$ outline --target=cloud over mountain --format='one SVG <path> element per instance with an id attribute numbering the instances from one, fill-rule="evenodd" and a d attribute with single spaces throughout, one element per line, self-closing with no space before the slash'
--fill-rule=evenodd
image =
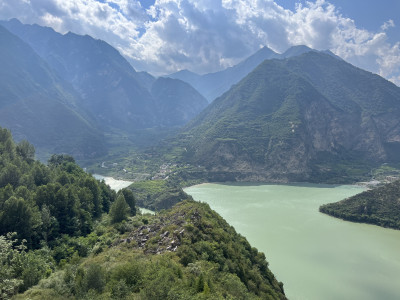
<path id="1" fill-rule="evenodd" d="M 61 32 L 72 31 L 81 34 L 88 34 L 107 41 L 120 50 L 125 56 L 130 57 L 133 65 L 138 69 L 143 69 L 158 74 L 167 73 L 186 68 L 199 73 L 216 71 L 236 63 L 265 45 L 278 52 L 282 52 L 292 45 L 303 44 L 319 50 L 327 49 L 358 66 L 377 73 L 395 82 L 400 85 L 400 42 L 391 43 L 388 38 L 388 32 L 397 26 L 393 20 L 387 20 L 373 32 L 357 27 L 354 20 L 343 16 L 337 7 L 325 0 L 307 1 L 303 4 L 297 4 L 294 10 L 285 9 L 274 0 L 157 0 L 153 2 L 133 0 L 44 0 L 0 0 L 0 18 L 5 19 L 16 17 L 23 22 L 50 26 Z"/>

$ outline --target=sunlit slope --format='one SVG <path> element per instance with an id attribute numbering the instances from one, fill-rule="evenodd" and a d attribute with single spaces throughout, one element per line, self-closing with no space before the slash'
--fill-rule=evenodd
<path id="1" fill-rule="evenodd" d="M 182 156 L 188 162 L 205 166 L 209 173 L 223 172 L 238 180 L 307 181 L 340 181 L 353 180 L 367 173 L 371 165 L 400 159 L 400 88 L 378 76 L 357 68 L 329 54 L 314 51 L 284 60 L 267 60 L 221 97 L 217 99 L 203 112 L 185 128 L 175 144 L 182 147 Z"/>

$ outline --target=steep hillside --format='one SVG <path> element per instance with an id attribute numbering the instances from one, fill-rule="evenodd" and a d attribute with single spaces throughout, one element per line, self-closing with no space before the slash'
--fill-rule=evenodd
<path id="1" fill-rule="evenodd" d="M 399 160 L 400 134 L 400 88 L 378 76 L 356 68 L 349 64 L 328 54 L 312 51 L 290 59 L 265 61 L 244 79 L 212 104 L 186 127 L 175 144 L 182 147 L 184 160 L 195 165 L 202 165 L 211 173 L 223 173 L 231 179 L 242 180 L 283 181 L 328 181 L 343 182 L 354 180 L 368 172 L 370 165 Z"/>
<path id="2" fill-rule="evenodd" d="M 267 59 L 275 58 L 279 57 L 279 55 L 267 47 L 264 47 L 239 64 L 218 72 L 201 75 L 196 74 L 189 71 L 185 70 L 169 75 L 172 78 L 176 78 L 189 83 L 195 88 L 210 102 L 231 88 L 232 85 L 238 82 L 247 75 L 262 62 Z"/>
<path id="3" fill-rule="evenodd" d="M 354 196 L 335 203 L 327 204 L 320 207 L 320 211 L 329 215 L 346 220 L 355 222 L 368 223 L 396 229 L 400 229 L 400 180 L 375 189 L 366 191 Z"/>
<path id="4" fill-rule="evenodd" d="M 28 139 L 43 152 L 65 152 L 74 155 L 78 158 L 93 157 L 104 154 L 105 150 L 101 135 L 94 127 L 89 116 L 77 107 L 77 102 L 82 101 L 72 87 L 64 81 L 26 44 L 0 25 L 0 39 L 2 46 L 0 50 L 0 91 L 0 125 L 10 128 L 17 140 Z"/>
<path id="5" fill-rule="evenodd" d="M 207 100 L 202 96 L 191 86 L 185 82 L 177 79 L 166 78 L 160 77 L 153 83 L 150 91 L 154 98 L 159 112 L 158 122 L 162 126 L 170 127 L 171 126 L 184 125 L 194 117 L 208 105 Z"/>
<path id="6" fill-rule="evenodd" d="M 191 201 L 185 201 L 176 205 L 172 210 L 162 212 L 156 216 L 134 217 L 119 228 L 125 228 L 126 233 L 112 242 L 107 242 L 112 231 L 97 237 L 96 245 L 89 257 L 81 260 L 74 259 L 71 264 L 16 299 L 80 299 L 84 298 L 111 299 L 221 299 L 285 299 L 282 284 L 277 281 L 268 267 L 264 254 L 259 252 L 254 248 L 216 213 L 209 208 L 207 204 L 202 204 Z"/>
<path id="7" fill-rule="evenodd" d="M 293 46 L 283 53 L 279 54 L 266 47 L 262 48 L 245 60 L 234 66 L 218 72 L 201 75 L 185 70 L 169 75 L 172 78 L 176 78 L 189 83 L 194 87 L 210 102 L 224 93 L 246 76 L 265 60 L 270 59 L 282 59 L 297 56 L 307 52 L 314 51 L 306 46 L 301 45 L 299 46 Z"/>
<path id="8" fill-rule="evenodd" d="M 146 299 L 286 299 L 282 283 L 278 282 L 269 268 L 264 254 L 255 249 L 222 218 L 207 205 L 188 200 L 179 203 L 168 211 L 163 211 L 154 216 L 136 215 L 135 196 L 129 189 L 123 189 L 117 193 L 104 183 L 96 180 L 77 165 L 72 157 L 67 155 L 53 155 L 46 165 L 34 160 L 35 148 L 26 141 L 15 144 L 9 131 L 0 127 L 0 299 L 119 299 L 135 298 Z"/>
<path id="9" fill-rule="evenodd" d="M 29 44 L 63 79 L 71 83 L 78 92 L 83 100 L 78 104 L 85 111 L 94 116 L 99 126 L 107 131 L 111 128 L 128 132 L 132 132 L 139 129 L 161 126 L 183 125 L 187 122 L 188 118 L 198 114 L 205 105 L 199 105 L 199 96 L 196 90 L 182 85 L 178 80 L 163 81 L 163 91 L 168 93 L 163 95 L 157 91 L 154 97 L 151 92 L 152 86 L 161 84 L 153 76 L 144 72 L 137 72 L 117 50 L 105 42 L 88 36 L 81 36 L 70 32 L 64 35 L 60 34 L 49 28 L 33 25 L 24 25 L 14 19 L 9 21 L 2 21 L 2 24 Z M 170 92 L 179 86 L 179 92 Z"/>

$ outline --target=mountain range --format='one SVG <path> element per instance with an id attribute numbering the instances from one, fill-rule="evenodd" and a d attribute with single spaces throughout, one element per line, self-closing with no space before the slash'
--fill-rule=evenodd
<path id="1" fill-rule="evenodd" d="M 0 26 L 0 39 L 2 43 L 0 50 L 0 91 L 0 115 L 1 125 L 10 128 L 17 140 L 28 139 L 44 152 L 68 152 L 79 158 L 97 156 L 105 153 L 105 147 L 102 133 L 93 126 L 92 119 L 81 110 L 76 103 L 80 100 L 79 96 L 70 84 L 57 75 L 43 59 L 33 51 L 31 47 L 9 32 L 4 27 Z"/>
<path id="2" fill-rule="evenodd" d="M 329 53 L 314 51 L 309 51 L 300 55 L 278 60 L 266 60 L 247 76 L 222 96 L 216 99 L 197 117 L 184 128 L 174 144 L 182 146 L 182 157 L 184 161 L 205 167 L 209 173 L 226 174 L 219 179 L 261 181 L 315 181 L 326 182 L 333 178 L 337 181 L 346 181 L 367 174 L 373 164 L 400 160 L 400 88 L 379 76 L 359 69 Z"/>
<path id="3" fill-rule="evenodd" d="M 37 59 L 41 59 L 48 69 L 72 90 L 70 99 L 75 105 L 77 111 L 83 112 L 89 117 L 84 119 L 93 127 L 102 132 L 123 132 L 130 133 L 138 129 L 161 127 L 181 126 L 200 112 L 208 103 L 197 91 L 186 83 L 176 79 L 157 79 L 145 72 L 136 72 L 133 68 L 119 52 L 104 41 L 94 39 L 89 36 L 83 36 L 72 33 L 62 34 L 56 32 L 52 29 L 35 25 L 24 25 L 15 19 L 0 22 L 5 27 L 13 34 L 20 38 L 21 43 L 26 43 L 30 50 L 35 53 Z M 17 53 L 10 50 L 9 53 L 13 54 L 16 61 L 25 59 Z M 27 137 L 34 143 L 38 140 L 28 132 Z M 20 77 L 20 84 L 27 88 L 27 84 Z M 27 66 L 27 70 L 35 70 L 34 66 Z M 8 73 L 14 70 L 3 70 Z M 4 127 L 9 123 L 2 123 Z M 8 43 L 2 43 L 7 47 Z"/>
<path id="4" fill-rule="evenodd" d="M 33 25 L 24 25 L 15 19 L 1 22 L 7 28 L 2 28 L 3 56 L 1 114 L 1 125 L 11 128 L 17 139 L 27 138 L 36 145 L 49 151 L 66 152 L 82 158 L 95 157 L 106 153 L 108 140 L 103 136 L 132 134 L 136 130 L 174 128 L 185 125 L 168 147 L 174 148 L 172 158 L 180 151 L 177 160 L 205 168 L 209 177 L 221 180 L 291 181 L 347 182 L 365 176 L 373 166 L 386 162 L 400 162 L 400 88 L 379 76 L 355 67 L 328 51 L 317 51 L 304 46 L 292 47 L 280 55 L 265 47 L 238 65 L 219 72 L 203 75 L 182 71 L 172 75 L 184 80 L 165 77 L 156 78 L 145 72 L 137 72 L 118 51 L 103 41 L 70 33 L 62 35 L 49 28 Z M 215 95 L 215 100 L 207 106 L 207 101 L 196 88 L 211 101 Z M 224 174 L 220 178 L 211 174 Z"/>
<path id="5" fill-rule="evenodd" d="M 265 46 L 259 50 L 257 52 L 238 64 L 218 72 L 203 74 L 205 75 L 199 75 L 188 70 L 184 70 L 168 75 L 168 77 L 179 79 L 190 84 L 195 88 L 210 102 L 224 93 L 246 76 L 265 60 L 270 59 L 283 59 L 300 55 L 307 52 L 315 50 L 303 45 L 291 47 L 281 54 L 277 53 Z M 330 51 L 326 53 L 333 55 Z"/>

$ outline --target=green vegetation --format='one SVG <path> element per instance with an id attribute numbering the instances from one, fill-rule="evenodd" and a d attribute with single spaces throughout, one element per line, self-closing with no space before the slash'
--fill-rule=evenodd
<path id="1" fill-rule="evenodd" d="M 263 254 L 250 246 L 246 239 L 238 234 L 217 214 L 206 205 L 190 201 L 185 201 L 178 204 L 171 210 L 163 212 L 155 216 L 138 216 L 130 218 L 125 224 L 126 233 L 115 240 L 110 248 L 103 242 L 99 242 L 96 247 L 91 253 L 87 258 L 74 258 L 61 270 L 55 273 L 15 299 L 42 299 L 46 298 L 59 299 L 218 299 L 285 299 L 281 282 L 277 282 L 270 270 Z M 116 230 L 109 227 L 107 235 Z"/>
<path id="2" fill-rule="evenodd" d="M 115 193 L 104 183 L 96 180 L 77 165 L 72 157 L 64 154 L 50 156 L 47 166 L 34 160 L 34 147 L 25 141 L 15 144 L 9 131 L 5 129 L 0 130 L 0 299 L 31 299 L 285 299 L 282 283 L 277 282 L 270 270 L 263 254 L 251 247 L 245 238 L 241 236 L 207 205 L 188 200 L 181 202 L 188 196 L 180 189 L 174 199 L 168 181 L 158 180 L 139 183 L 134 188 L 143 193 L 150 192 L 153 197 L 168 199 L 153 204 L 170 206 L 177 201 L 181 201 L 170 210 L 151 216 L 136 215 L 136 195 L 128 188 Z"/>
<path id="3" fill-rule="evenodd" d="M 400 89 L 382 78 L 359 69 L 331 55 L 316 51 L 311 51 L 301 55 L 282 60 L 266 60 L 242 80 L 223 95 L 215 100 L 197 117 L 186 126 L 177 137 L 164 144 L 164 157 L 181 164 L 204 167 L 205 178 L 209 180 L 272 181 L 288 182 L 299 181 L 341 183 L 348 183 L 367 179 L 371 177 L 370 170 L 386 162 L 394 163 L 399 161 L 400 145 L 397 141 L 398 121 L 400 117 Z"/>
<path id="4" fill-rule="evenodd" d="M 35 148 L 25 140 L 17 144 L 13 141 L 10 131 L 0 128 L 0 258 L 1 262 L 0 281 L 0 298 L 4 299 L 17 291 L 23 291 L 38 283 L 40 279 L 47 276 L 55 269 L 56 265 L 71 258 L 76 251 L 80 255 L 87 255 L 89 245 L 93 245 L 89 237 L 84 244 L 80 241 L 86 236 L 93 238 L 92 232 L 96 222 L 101 218 L 102 214 L 108 212 L 117 195 L 103 182 L 99 182 L 80 168 L 71 156 L 65 155 L 52 155 L 47 166 L 34 160 Z M 127 211 L 127 215 L 135 215 L 135 200 L 131 191 L 122 189 L 120 196 L 126 194 L 130 205 L 134 206 Z"/>
<path id="5" fill-rule="evenodd" d="M 77 107 L 75 102 L 81 102 L 70 85 L 61 80 L 41 57 L 34 52 L 28 45 L 0 25 L 0 41 L 3 46 L 0 50 L 0 91 L 0 126 L 9 128 L 13 133 L 17 141 L 28 139 L 40 152 L 41 159 L 49 153 L 68 153 L 80 159 L 96 157 L 102 155 L 106 152 L 102 134 L 97 130 L 91 121 L 90 117 Z"/>
<path id="6" fill-rule="evenodd" d="M 136 197 L 138 206 L 146 208 L 154 211 L 158 211 L 162 209 L 170 208 L 177 203 L 190 197 L 183 191 L 181 187 L 175 185 L 169 181 L 165 180 L 148 180 L 146 181 L 136 182 L 129 186 L 129 189 L 132 190 Z"/>
<path id="7" fill-rule="evenodd" d="M 334 203 L 324 205 L 320 207 L 320 211 L 335 217 L 341 218 L 345 220 L 356 222 L 368 223 L 391 228 L 400 229 L 400 181 L 396 181 L 372 190 L 369 190 L 344 200 Z"/>

